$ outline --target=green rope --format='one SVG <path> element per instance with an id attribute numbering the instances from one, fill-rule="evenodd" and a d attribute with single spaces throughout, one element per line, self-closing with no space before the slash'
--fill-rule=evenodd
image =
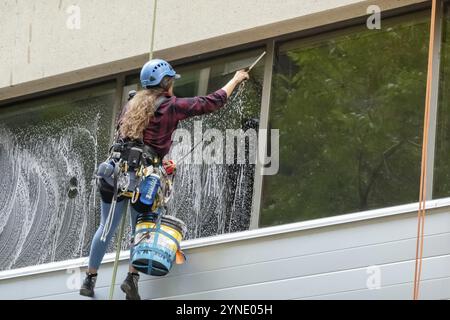
<path id="1" fill-rule="evenodd" d="M 124 212 L 122 212 L 121 224 L 119 229 L 119 233 L 117 241 L 116 249 L 116 253 L 113 270 L 113 274 L 109 293 L 109 300 L 113 300 L 114 290 L 118 266 L 118 262 L 121 250 L 121 245 L 123 237 L 123 233 L 125 225 L 128 203 L 125 207 Z"/>
<path id="2" fill-rule="evenodd" d="M 120 256 L 121 243 L 123 238 L 123 232 L 125 223 L 126 210 L 124 215 L 122 213 L 122 218 L 121 225 L 119 231 L 119 235 L 117 240 L 116 253 L 113 270 L 113 274 L 110 289 L 109 296 L 109 300 L 113 299 L 115 283 L 116 279 L 118 265 L 118 261 Z M 154 42 L 156 27 L 157 0 L 154 0 L 153 13 L 153 18 L 151 38 L 151 43 L 150 47 L 149 60 L 153 59 L 154 46 Z M 125 206 L 125 211 L 127 207 Z"/>
<path id="3" fill-rule="evenodd" d="M 151 43 L 150 47 L 149 60 L 152 60 L 153 58 L 154 46 L 154 42 L 156 26 L 156 22 L 157 6 L 157 0 L 154 0 L 153 13 L 153 17 L 152 15 L 153 20 L 151 38 Z"/>

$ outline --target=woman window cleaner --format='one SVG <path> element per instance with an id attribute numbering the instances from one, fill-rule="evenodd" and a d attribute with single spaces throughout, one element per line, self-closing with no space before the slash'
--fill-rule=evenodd
<path id="1" fill-rule="evenodd" d="M 140 74 L 140 80 L 143 89 L 137 92 L 124 107 L 118 122 L 118 135 L 121 141 L 141 141 L 154 161 L 161 159 L 168 153 L 172 143 L 171 138 L 179 121 L 191 117 L 213 112 L 224 106 L 228 98 L 239 84 L 243 81 L 249 79 L 248 73 L 242 70 L 237 72 L 231 80 L 221 89 L 209 95 L 189 98 L 179 98 L 173 95 L 174 80 L 180 77 L 167 61 L 155 59 L 146 63 L 143 67 Z M 111 178 L 101 178 L 100 182 L 101 206 L 101 221 L 92 241 L 88 267 L 85 279 L 79 293 L 84 296 L 93 297 L 98 270 L 112 236 L 120 221 L 129 199 L 125 197 L 119 197 L 113 200 L 113 188 L 117 188 Z M 139 300 L 138 285 L 139 273 L 130 263 L 128 275 L 120 287 L 126 294 L 126 299 Z M 132 205 L 130 209 L 132 234 L 134 234 L 137 216 L 142 212 L 141 208 Z M 130 169 L 129 180 L 126 184 L 130 191 L 136 183 L 136 176 Z M 107 170 L 109 177 L 114 168 L 100 168 L 98 172 Z M 134 147 L 127 152 L 128 160 L 132 156 Z"/>

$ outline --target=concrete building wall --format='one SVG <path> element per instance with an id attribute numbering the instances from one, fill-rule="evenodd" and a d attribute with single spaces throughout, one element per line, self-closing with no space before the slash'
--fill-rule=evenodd
<path id="1" fill-rule="evenodd" d="M 78 1 L 80 29 L 72 18 L 77 12 L 72 0 L 50 0 L 45 2 L 36 0 L 1 0 L 0 5 L 1 36 L 0 41 L 0 100 L 6 99 L 124 71 L 139 68 L 148 58 L 151 37 L 153 5 L 153 0 L 122 1 L 118 0 Z M 252 0 L 246 1 L 232 0 L 228 1 L 212 0 L 166 0 L 158 2 L 156 22 L 155 49 L 158 56 L 173 60 L 314 27 L 365 15 L 368 5 L 376 4 L 385 10 L 420 2 L 424 0 L 378 0 L 374 1 L 352 0 Z"/>

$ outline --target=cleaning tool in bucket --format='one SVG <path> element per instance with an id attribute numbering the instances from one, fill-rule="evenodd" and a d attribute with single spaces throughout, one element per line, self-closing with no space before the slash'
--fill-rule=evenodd
<path id="1" fill-rule="evenodd" d="M 183 252 L 180 249 L 180 243 L 186 233 L 187 228 L 184 222 L 174 217 L 166 215 L 162 216 L 154 213 L 138 214 L 135 233 L 133 254 L 132 259 L 132 265 L 140 272 L 155 276 L 165 276 L 170 270 L 174 261 L 177 263 L 183 263 L 185 259 Z"/>

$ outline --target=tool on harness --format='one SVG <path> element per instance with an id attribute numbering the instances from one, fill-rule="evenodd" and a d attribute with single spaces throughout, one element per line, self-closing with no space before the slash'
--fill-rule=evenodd
<path id="1" fill-rule="evenodd" d="M 111 177 L 114 171 L 114 166 L 109 162 L 104 162 L 100 164 L 97 170 L 96 176 L 100 178 L 107 178 Z"/>
<path id="2" fill-rule="evenodd" d="M 157 174 L 153 173 L 143 179 L 140 186 L 140 196 L 139 200 L 143 203 L 151 207 L 156 199 L 156 196 L 160 187 L 161 183 L 160 182 L 160 178 Z"/>
<path id="3" fill-rule="evenodd" d="M 114 180 L 113 191 L 113 197 L 112 201 L 106 222 L 100 239 L 102 242 L 106 242 L 106 239 L 111 229 L 112 225 L 112 220 L 113 214 L 115 211 L 116 204 L 118 199 L 118 176 L 120 172 L 120 165 L 122 161 L 120 160 L 117 166 L 115 166 L 113 176 Z"/>
<path id="4" fill-rule="evenodd" d="M 161 165 L 161 161 L 157 153 L 150 146 L 145 145 L 143 141 L 139 140 L 124 139 L 119 137 L 119 124 L 116 129 L 115 140 L 114 144 L 110 147 L 110 155 L 106 161 L 99 165 L 97 173 L 100 194 L 104 202 L 111 203 L 111 205 L 102 235 L 101 240 L 105 241 L 111 229 L 112 223 L 112 217 L 117 203 L 127 198 L 131 198 L 131 204 L 135 210 L 141 213 L 146 213 L 154 211 L 160 205 L 167 202 L 163 199 L 165 195 L 170 195 L 172 188 L 171 177 L 163 170 L 158 169 Z M 167 97 L 158 97 L 156 104 L 156 108 L 166 101 Z M 129 100 L 133 99 L 135 92 L 133 91 L 129 91 Z"/>
<path id="5" fill-rule="evenodd" d="M 162 164 L 163 164 L 163 167 L 167 175 L 173 175 L 175 173 L 176 169 L 176 164 L 174 160 L 164 160 Z"/>
<path id="6" fill-rule="evenodd" d="M 115 144 L 112 148 L 112 155 L 108 162 L 100 165 L 98 174 L 99 178 L 99 187 L 100 193 L 104 202 L 109 203 L 113 203 L 113 198 L 117 197 L 117 201 L 119 202 L 126 198 L 131 198 L 131 205 L 139 212 L 147 212 L 152 209 L 153 201 L 149 200 L 155 196 L 161 183 L 161 179 L 156 173 L 161 163 L 158 156 L 147 146 L 139 142 L 122 141 Z M 153 186 L 153 190 L 148 190 L 147 184 L 155 180 L 158 176 L 158 186 Z M 119 167 L 117 174 L 113 178 L 110 174 L 112 166 L 114 168 Z M 150 174 L 154 174 L 151 179 Z M 171 188 L 171 183 L 167 185 Z M 117 185 L 116 190 L 113 185 Z M 119 193 L 116 196 L 115 192 Z"/>
<path id="7" fill-rule="evenodd" d="M 141 159 L 143 152 L 143 150 L 139 148 L 135 147 L 134 147 L 130 149 L 128 157 L 128 163 L 131 168 L 137 168 L 141 163 Z"/>
<path id="8" fill-rule="evenodd" d="M 176 164 L 174 160 L 164 160 L 162 166 L 162 170 L 164 171 L 163 176 L 165 179 L 166 188 L 163 189 L 163 194 L 162 198 L 164 199 L 164 205 L 166 205 L 170 200 L 172 196 L 173 185 L 174 177 L 175 179 L 176 168 Z"/>

